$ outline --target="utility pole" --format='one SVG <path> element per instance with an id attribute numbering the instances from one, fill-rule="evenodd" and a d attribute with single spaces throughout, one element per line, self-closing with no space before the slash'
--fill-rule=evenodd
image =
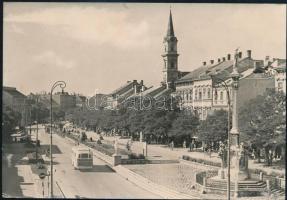
<path id="1" fill-rule="evenodd" d="M 36 132 L 36 161 L 38 161 L 38 97 L 37 95 L 36 104 L 36 127 L 37 125 Z"/>

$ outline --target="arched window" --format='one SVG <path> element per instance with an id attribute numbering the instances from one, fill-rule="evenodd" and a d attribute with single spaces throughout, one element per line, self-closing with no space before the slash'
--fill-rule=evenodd
<path id="1" fill-rule="evenodd" d="M 218 97 L 217 91 L 215 89 L 214 98 L 216 101 Z"/>

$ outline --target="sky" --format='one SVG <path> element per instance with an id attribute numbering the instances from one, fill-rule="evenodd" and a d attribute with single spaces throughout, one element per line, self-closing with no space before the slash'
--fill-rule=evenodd
<path id="1" fill-rule="evenodd" d="M 247 50 L 252 50 L 252 57 L 256 59 L 263 59 L 267 56 L 278 58 L 286 58 L 286 5 L 274 4 L 169 4 L 161 3 L 155 4 L 139 3 L 45 3 L 4 2 L 3 37 L 3 86 L 15 87 L 20 91 L 25 94 L 50 90 L 54 82 L 62 80 L 67 83 L 66 91 L 79 93 L 85 95 L 92 95 L 96 92 L 107 94 L 129 81 L 136 80 L 143 80 L 146 86 L 159 85 L 163 78 L 162 71 L 164 62 L 162 56 L 164 48 L 163 39 L 166 34 L 170 7 L 172 11 L 174 29 L 178 42 L 178 65 L 180 71 L 191 71 L 201 66 L 203 61 L 216 60 L 225 56 L 229 53 L 233 54 L 235 49 L 239 47 L 245 57 Z"/>

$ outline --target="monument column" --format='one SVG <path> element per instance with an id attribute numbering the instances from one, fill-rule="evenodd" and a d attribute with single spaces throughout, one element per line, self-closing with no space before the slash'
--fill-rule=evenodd
<path id="1" fill-rule="evenodd" d="M 233 97 L 232 110 L 232 127 L 230 132 L 231 136 L 231 142 L 230 146 L 231 152 L 230 154 L 231 158 L 231 171 L 230 175 L 232 180 L 236 183 L 239 181 L 241 181 L 245 180 L 249 178 L 248 165 L 248 157 L 244 148 L 244 147 L 243 143 L 240 144 L 239 140 L 239 136 L 240 132 L 238 126 L 238 118 L 237 97 L 239 85 L 239 79 L 240 75 L 238 72 L 237 62 L 238 56 L 237 50 L 236 49 L 233 68 L 233 73 L 232 71 L 231 76 L 233 81 L 232 88 Z"/>

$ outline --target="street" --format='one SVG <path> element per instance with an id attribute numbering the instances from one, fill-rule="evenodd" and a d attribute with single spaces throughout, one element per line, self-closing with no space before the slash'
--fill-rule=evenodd
<path id="1" fill-rule="evenodd" d="M 94 156 L 94 166 L 92 170 L 74 170 L 71 163 L 71 150 L 74 143 L 55 134 L 53 134 L 53 145 L 55 145 L 59 151 L 55 152 L 53 155 L 55 164 L 53 168 L 57 171 L 54 174 L 54 180 L 57 181 L 66 198 L 84 197 L 87 198 L 153 198 L 162 198 L 160 197 L 140 188 L 126 180 L 121 177 L 102 161 Z M 45 133 L 43 128 L 40 128 L 39 133 L 39 138 L 41 141 L 41 146 L 50 144 L 50 139 L 49 134 Z M 57 187 L 55 183 L 53 187 Z"/>

